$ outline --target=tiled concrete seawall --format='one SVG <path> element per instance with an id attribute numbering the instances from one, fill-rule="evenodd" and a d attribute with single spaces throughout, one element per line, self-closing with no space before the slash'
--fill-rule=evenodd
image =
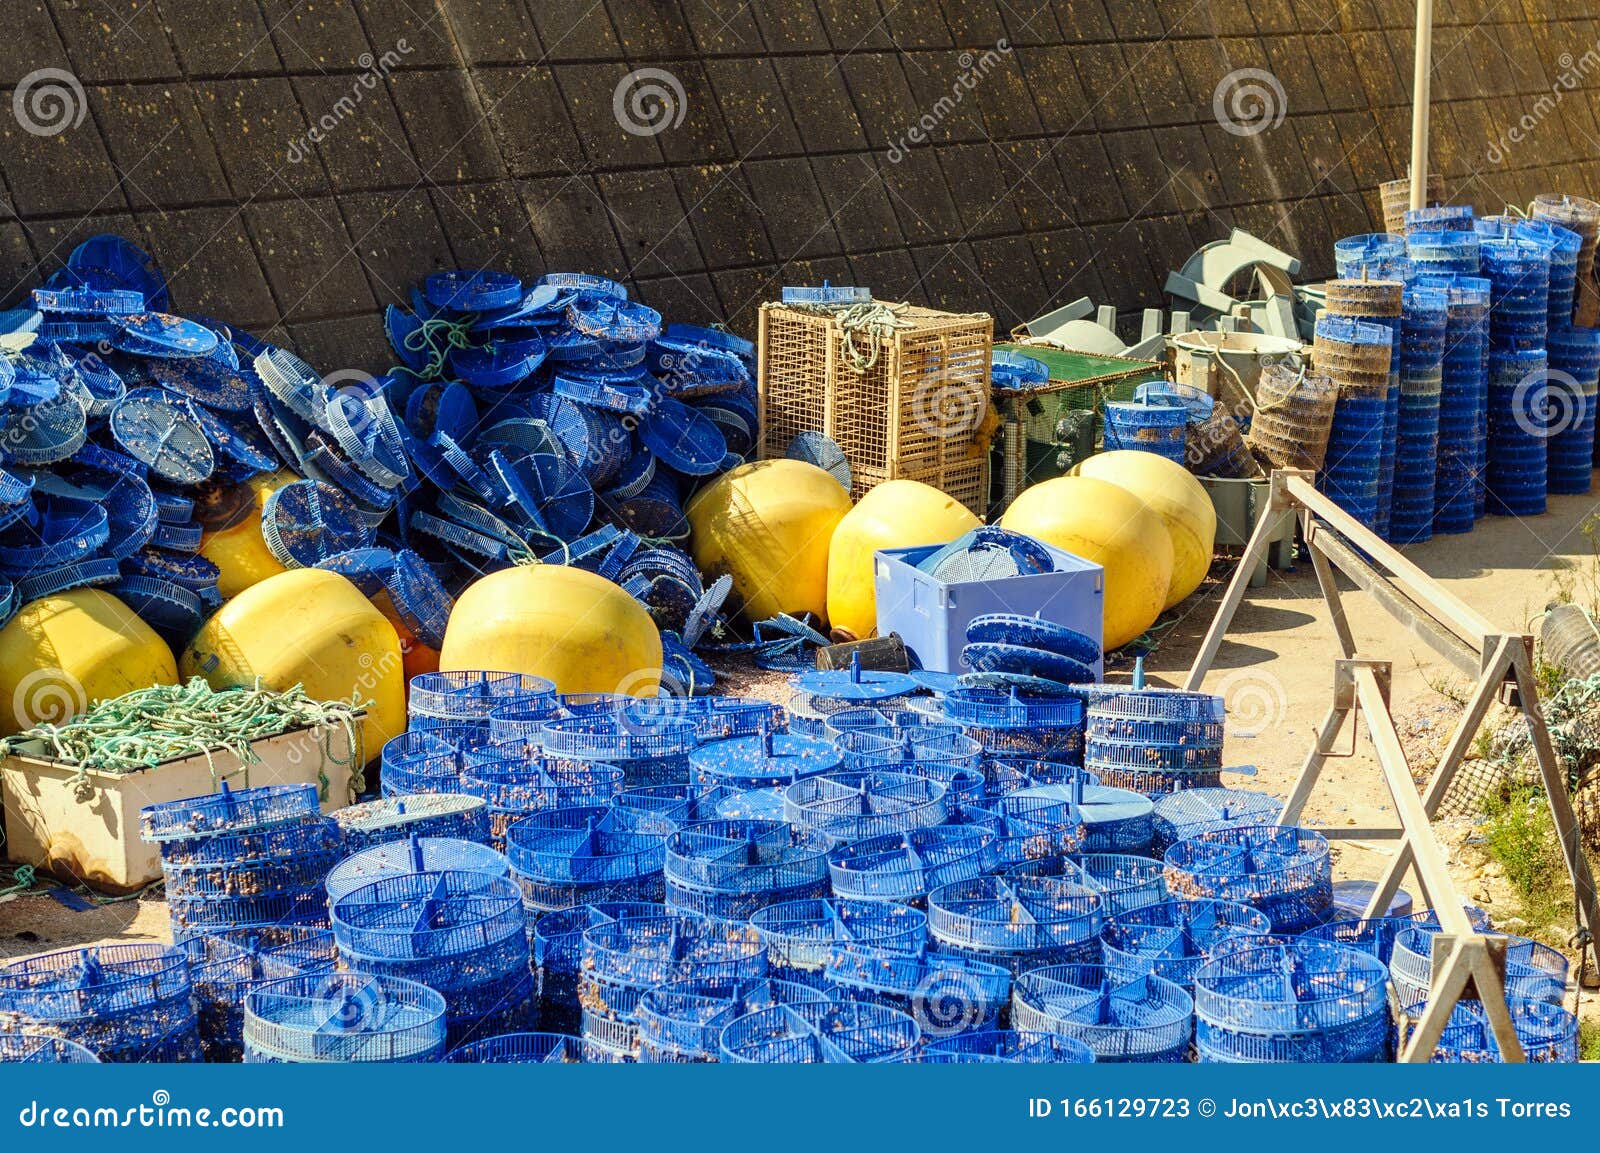
<path id="1" fill-rule="evenodd" d="M 1375 186 L 1406 171 L 1413 5 L 1389 0 L 609 0 L 11 0 L 0 45 L 0 282 L 8 305 L 86 235 L 117 230 L 147 243 L 173 279 L 175 305 L 276 332 L 322 369 L 386 365 L 378 313 L 427 271 L 454 266 L 590 270 L 622 278 L 672 319 L 753 325 L 755 307 L 786 283 L 864 282 L 881 296 L 996 313 L 1002 327 L 1083 294 L 1128 310 L 1160 302 L 1160 280 L 1197 245 L 1242 225 L 1303 256 L 1308 276 L 1329 272 L 1333 238 L 1382 226 Z M 1434 160 L 1454 197 L 1490 210 L 1552 188 L 1593 195 L 1600 189 L 1600 22 L 1581 0 L 1454 0 L 1440 6 L 1435 44 Z"/>

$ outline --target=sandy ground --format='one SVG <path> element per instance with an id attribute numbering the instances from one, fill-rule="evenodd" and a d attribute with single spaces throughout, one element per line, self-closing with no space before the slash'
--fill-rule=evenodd
<path id="1" fill-rule="evenodd" d="M 1309 563 L 1293 572 L 1272 574 L 1267 587 L 1249 593 L 1205 687 L 1226 696 L 1229 706 L 1228 763 L 1258 765 L 1257 780 L 1232 779 L 1239 786 L 1287 792 L 1328 702 L 1336 644 Z M 1527 520 L 1488 518 L 1469 535 L 1445 537 L 1407 549 L 1407 555 L 1467 603 L 1509 631 L 1538 628 L 1536 618 L 1556 589 L 1555 569 L 1562 564 L 1594 565 L 1594 553 L 1581 525 L 1600 505 L 1590 497 L 1553 498 L 1547 515 Z M 1427 774 L 1423 756 L 1444 739 L 1460 709 L 1436 686 L 1464 687 L 1460 677 L 1422 644 L 1403 632 L 1365 595 L 1353 591 L 1344 601 L 1362 654 L 1394 662 L 1393 701 L 1419 776 Z M 164 903 L 147 898 L 74 911 L 47 894 L 0 898 L 0 958 L 88 941 L 169 939 Z M 1369 826 L 1394 822 L 1364 736 L 1352 757 L 1332 761 L 1307 816 L 1312 824 Z M 1176 684 L 1184 674 L 1220 599 L 1231 566 L 1219 559 L 1211 580 L 1164 621 L 1159 646 L 1146 663 L 1151 682 Z M 1495 911 L 1511 908 L 1504 884 L 1473 845 L 1469 821 L 1443 821 L 1439 832 L 1466 898 Z M 1345 842 L 1337 848 L 1337 876 L 1369 878 L 1379 874 L 1393 848 L 1380 842 Z M 783 677 L 745 668 L 724 677 L 723 690 L 782 699 Z M 1129 662 L 1115 662 L 1108 679 L 1126 680 Z M 1339 746 L 1348 749 L 1348 729 Z"/>

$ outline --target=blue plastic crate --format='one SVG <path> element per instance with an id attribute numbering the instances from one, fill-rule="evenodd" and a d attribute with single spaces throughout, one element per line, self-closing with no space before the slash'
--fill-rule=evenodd
<path id="1" fill-rule="evenodd" d="M 969 582 L 945 582 L 915 567 L 943 547 L 936 545 L 877 551 L 875 562 L 878 635 L 898 634 L 924 669 L 952 673 L 966 672 L 960 660 L 969 622 L 986 614 L 1005 613 L 1034 616 L 1062 625 L 1090 638 L 1098 647 L 1103 635 L 1104 568 L 1052 546 L 1041 545 L 1055 565 L 1055 571 Z M 1096 680 L 1103 674 L 1103 663 L 1094 662 Z"/>

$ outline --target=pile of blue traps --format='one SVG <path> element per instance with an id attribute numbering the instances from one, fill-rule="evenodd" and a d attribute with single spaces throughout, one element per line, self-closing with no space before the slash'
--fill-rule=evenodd
<path id="1" fill-rule="evenodd" d="M 0 1060 L 13 1051 L 19 1060 L 83 1062 L 80 1046 L 104 1063 L 185 1062 L 202 1060 L 188 960 L 182 948 L 155 944 L 123 944 L 47 953 L 0 965 Z"/>
<path id="2" fill-rule="evenodd" d="M 324 375 L 292 353 L 218 320 L 174 315 L 165 279 L 150 254 L 117 236 L 85 240 L 20 309 L 0 315 L 8 350 L 0 358 L 0 624 L 36 598 L 95 584 L 123 599 L 176 649 L 221 602 L 216 565 L 198 554 L 205 534 L 258 514 L 244 481 L 289 469 L 259 511 L 263 541 L 280 564 L 340 571 L 371 596 L 385 591 L 409 630 L 426 645 L 439 647 L 455 593 L 482 573 L 529 561 L 583 566 L 616 582 L 645 604 L 669 638 L 665 681 L 672 692 L 708 692 L 714 674 L 692 651 L 716 624 L 731 582 L 704 582 L 685 550 L 684 503 L 697 486 L 739 464 L 756 448 L 758 412 L 752 343 L 719 330 L 667 323 L 611 279 L 553 272 L 530 284 L 494 270 L 436 272 L 384 319 L 397 364 L 379 378 L 349 368 Z"/>
<path id="3" fill-rule="evenodd" d="M 261 926 L 306 925 L 327 927 L 327 908 L 321 881 L 344 852 L 338 826 L 320 814 L 315 785 L 265 786 L 234 792 L 224 780 L 216 795 L 148 806 L 140 813 L 143 838 L 160 846 L 164 886 L 174 939 L 179 942 L 217 932 Z"/>
<path id="4" fill-rule="evenodd" d="M 1535 515 L 1544 512 L 1547 493 L 1587 493 L 1593 480 L 1595 391 L 1600 331 L 1573 326 L 1582 240 L 1561 197 L 1536 202 L 1535 219 L 1508 214 L 1477 217 L 1468 206 L 1442 206 L 1409 213 L 1407 236 L 1359 235 L 1338 240 L 1334 247 L 1341 285 L 1374 296 L 1384 281 L 1403 286 L 1404 305 L 1394 325 L 1398 339 L 1399 404 L 1374 440 L 1369 389 L 1354 380 L 1344 381 L 1320 485 L 1346 508 L 1396 543 L 1414 543 L 1437 533 L 1467 533 L 1484 514 Z M 1327 319 L 1318 321 L 1318 366 L 1339 378 L 1355 364 L 1350 332 L 1322 331 Z M 1372 316 L 1359 307 L 1333 307 L 1329 309 L 1364 323 L 1391 320 L 1390 310 Z M 1373 506 L 1367 476 L 1372 448 L 1379 452 L 1378 502 Z M 1445 294 L 1442 346 L 1437 295 Z"/>
<path id="5" fill-rule="evenodd" d="M 209 1061 L 706 1062 L 1386 1061 L 1425 1007 L 1437 919 L 1426 910 L 1357 921 L 1335 897 L 1329 842 L 1314 829 L 1279 826 L 1276 799 L 1218 783 L 1223 717 L 1217 698 L 1142 685 L 1075 684 L 1065 694 L 947 684 L 944 694 L 857 666 L 795 678 L 812 735 L 795 733 L 795 714 L 771 702 L 711 696 L 672 700 L 560 694 L 539 678 L 486 671 L 421 674 L 412 685 L 412 728 L 384 748 L 385 797 L 322 818 L 311 787 L 257 787 L 150 807 L 143 826 L 163 847 L 181 951 L 141 947 L 125 959 L 139 986 L 120 979 L 121 954 L 56 955 L 0 966 L 0 1052 L 37 1060 L 113 1060 L 203 1053 Z M 1555 949 L 1507 937 L 1507 983 L 1518 1033 L 1533 1060 L 1572 1060 L 1576 1021 L 1561 1004 L 1567 962 Z M 1469 1004 L 1450 1018 L 1439 1060 L 1496 1060 L 1481 1014 Z M 1030 632 L 980 644 L 1058 639 L 1030 617 Z M 1014 739 L 1033 718 L 1044 723 L 1035 746 Z M 105 1005 L 81 1009 L 104 986 Z"/>

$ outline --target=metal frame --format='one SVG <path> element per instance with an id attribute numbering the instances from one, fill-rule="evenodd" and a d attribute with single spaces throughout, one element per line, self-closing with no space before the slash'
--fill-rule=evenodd
<path id="1" fill-rule="evenodd" d="M 1434 942 L 1429 1005 L 1401 1052 L 1402 1062 L 1426 1061 L 1432 1055 L 1453 1008 L 1462 999 L 1481 1001 L 1505 1061 L 1524 1060 L 1504 996 L 1504 939 L 1474 933 L 1430 825 L 1494 700 L 1522 711 L 1573 886 L 1580 925 L 1578 947 L 1591 949 L 1600 911 L 1594 880 L 1582 851 L 1566 785 L 1538 700 L 1531 635 L 1504 632 L 1438 585 L 1427 574 L 1314 487 L 1312 472 L 1279 469 L 1272 474 L 1269 507 L 1259 521 L 1186 679 L 1185 689 L 1199 690 L 1248 587 L 1250 574 L 1285 518 L 1298 517 L 1340 651 L 1334 663 L 1333 699 L 1278 822 L 1295 825 L 1329 758 L 1347 719 L 1363 717 L 1389 794 L 1400 819 L 1399 827 L 1318 829 L 1330 839 L 1395 839 L 1399 848 L 1362 915 L 1381 916 L 1409 868 L 1443 929 Z M 1335 579 L 1335 568 L 1368 593 L 1398 622 L 1477 682 L 1468 704 L 1424 789 L 1418 794 L 1389 706 L 1390 662 L 1359 657 Z"/>

